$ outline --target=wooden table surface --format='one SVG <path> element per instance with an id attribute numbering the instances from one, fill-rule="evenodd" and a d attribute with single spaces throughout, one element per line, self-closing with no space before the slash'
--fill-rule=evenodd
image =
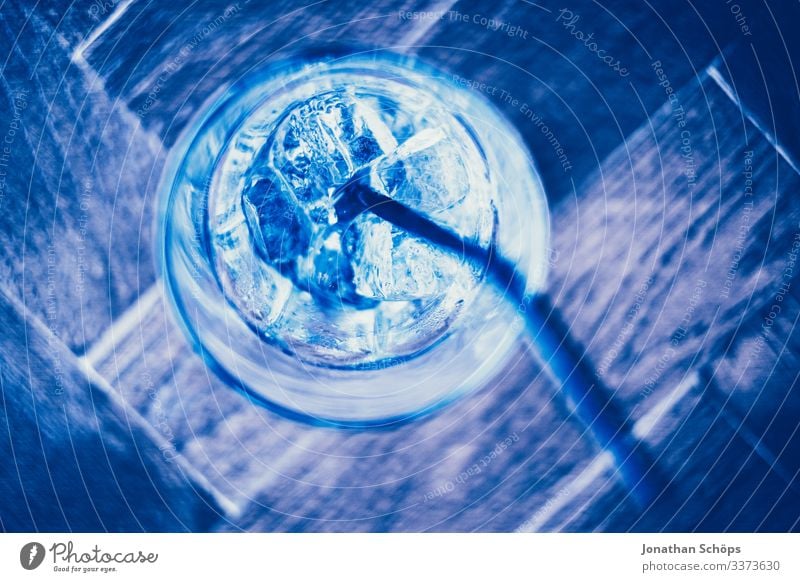
<path id="1" fill-rule="evenodd" d="M 796 194 L 800 185 L 800 90 L 792 60 L 800 54 L 790 23 L 799 21 L 797 2 L 739 1 L 747 28 L 721 3 L 655 5 L 621 0 L 555 2 L 446 0 L 384 2 L 210 1 L 159 3 L 152 0 L 34 3 L 0 3 L 0 140 L 0 318 L 2 325 L 0 368 L 0 531 L 80 531 L 784 531 L 800 529 L 800 387 L 800 335 L 794 330 L 800 313 L 800 209 Z M 388 431 L 340 431 L 294 423 L 256 405 L 218 379 L 192 350 L 177 326 L 155 266 L 153 237 L 158 184 L 169 147 L 212 94 L 252 68 L 296 53 L 330 49 L 336 45 L 414 54 L 453 75 L 500 88 L 488 97 L 518 128 L 537 160 L 551 205 L 552 237 L 549 295 L 665 477 L 668 489 L 648 508 L 633 504 L 611 458 L 578 422 L 525 344 L 518 347 L 513 364 L 487 386 L 429 418 Z M 518 27 L 511 36 L 486 24 L 488 19 Z M 598 49 L 619 65 L 598 58 Z"/>

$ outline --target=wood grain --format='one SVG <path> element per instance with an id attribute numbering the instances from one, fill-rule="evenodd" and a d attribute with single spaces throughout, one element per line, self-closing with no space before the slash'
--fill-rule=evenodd
<path id="1" fill-rule="evenodd" d="M 752 92 L 744 67 L 727 78 L 745 113 L 704 73 L 707 64 L 732 42 L 728 57 L 742 54 L 741 31 L 723 6 L 671 5 L 669 12 L 630 8 L 629 3 L 576 1 L 568 9 L 581 17 L 570 30 L 556 19 L 561 7 L 512 2 L 489 5 L 471 0 L 371 5 L 325 2 L 306 9 L 296 2 L 220 4 L 206 0 L 178 5 L 134 1 L 113 24 L 87 6 L 2 7 L 0 53 L 9 57 L 0 76 L 1 133 L 16 128 L 0 211 L 3 340 L 2 391 L 9 438 L 0 439 L 0 452 L 16 461 L 3 472 L 1 529 L 342 531 L 599 530 L 797 530 L 800 461 L 797 323 L 800 294 L 794 271 L 786 277 L 800 215 L 792 196 L 800 179 L 769 141 L 794 155 L 795 97 Z M 552 296 L 673 484 L 658 503 L 645 511 L 632 505 L 607 459 L 569 415 L 523 345 L 504 377 L 432 418 L 388 432 L 344 432 L 298 425 L 263 410 L 215 378 L 187 345 L 163 299 L 151 259 L 154 184 L 162 166 L 162 140 L 169 145 L 210 94 L 248 68 L 299 50 L 325 50 L 342 43 L 418 54 L 450 72 L 506 90 L 521 103 L 487 95 L 517 126 L 539 162 L 553 205 Z M 624 61 L 631 74 L 620 77 L 569 31 L 593 32 L 600 47 Z M 467 22 L 401 18 L 404 10 L 456 10 Z M 531 36 L 510 38 L 471 19 L 477 15 L 521 27 Z M 565 172 L 544 123 L 567 152 L 571 168 Z M 56 336 L 85 358 L 78 364 Z M 88 380 L 81 367 L 98 370 L 102 377 Z M 783 84 L 767 66 L 770 87 Z M 739 2 L 745 11 L 755 11 L 759 2 Z M 679 97 L 669 106 L 667 86 Z M 107 391 L 112 383 L 122 402 Z"/>
<path id="2" fill-rule="evenodd" d="M 102 378 L 85 374 L 73 354 L 37 320 L 22 317 L 23 306 L 13 298 L 2 294 L 0 304 L 4 332 L 0 338 L 3 360 L 0 370 L 0 452 L 4 460 L 0 470 L 0 531 L 191 531 L 208 528 L 222 519 L 228 509 L 223 498 L 210 492 L 203 479 L 181 460 L 172 457 L 162 439 L 132 410 L 121 405 L 119 397 Z"/>
<path id="3" fill-rule="evenodd" d="M 82 352 L 154 279 L 152 251 L 152 189 L 160 174 L 162 153 L 159 140 L 142 129 L 124 105 L 109 97 L 93 71 L 70 61 L 70 51 L 57 31 L 36 11 L 27 12 L 22 4 L 5 4 L 0 21 L 0 53 L 6 59 L 0 79 L 0 101 L 4 113 L 0 122 L 0 137 L 3 141 L 3 187 L 0 191 L 0 273 L 3 289 L 20 300 L 76 352 Z"/>
<path id="4" fill-rule="evenodd" d="M 652 65 L 657 62 L 667 71 L 671 85 L 677 89 L 694 78 L 727 46 L 738 37 L 738 29 L 724 6 L 711 3 L 634 3 L 624 0 L 596 2 L 506 2 L 489 7 L 479 0 L 462 0 L 454 8 L 465 20 L 448 21 L 433 29 L 418 53 L 460 77 L 487 84 L 484 94 L 509 117 L 528 143 L 539 167 L 552 202 L 583 195 L 574 191 L 593 172 L 597 171 L 607 156 L 665 102 L 666 96 Z M 505 28 L 492 30 L 482 23 L 484 16 L 521 29 L 526 36 L 504 34 Z M 569 168 L 563 163 L 559 148 L 564 148 Z M 610 57 L 608 64 L 597 56 Z"/>
<path id="5" fill-rule="evenodd" d="M 363 50 L 403 43 L 403 39 L 415 36 L 428 27 L 429 22 L 402 19 L 399 14 L 408 10 L 427 11 L 447 9 L 455 0 L 406 1 L 377 4 L 365 4 L 356 0 L 307 2 L 284 0 L 277 2 L 238 2 L 222 3 L 211 0 L 202 0 L 191 4 L 137 3 L 86 52 L 88 61 L 105 81 L 108 91 L 128 103 L 132 111 L 141 112 L 144 125 L 160 135 L 166 144 L 171 145 L 189 120 L 219 87 L 231 84 L 251 70 L 299 54 L 309 57 L 330 51 Z"/>
<path id="6" fill-rule="evenodd" d="M 800 171 L 800 82 L 797 75 L 798 63 L 800 56 L 800 43 L 795 30 L 795 23 L 800 21 L 800 5 L 794 2 L 765 3 L 757 8 L 750 6 L 738 7 L 737 21 L 740 25 L 740 33 L 732 46 L 716 59 L 713 66 L 713 72 L 749 118 L 779 150 L 796 171 Z"/>
<path id="7" fill-rule="evenodd" d="M 688 112 L 685 127 L 680 127 L 672 106 L 665 107 L 611 155 L 579 200 L 560 206 L 553 219 L 554 245 L 559 257 L 553 272 L 551 291 L 603 377 L 636 423 L 660 408 L 695 373 L 702 374 L 695 384 L 661 413 L 663 426 L 646 439 L 679 489 L 634 526 L 646 529 L 721 529 L 797 528 L 797 439 L 785 429 L 800 400 L 794 387 L 796 371 L 777 364 L 776 344 L 792 334 L 798 313 L 794 289 L 785 302 L 765 349 L 753 358 L 752 343 L 780 288 L 800 219 L 792 197 L 800 178 L 714 82 L 707 79 L 679 90 L 682 107 Z M 749 383 L 730 382 L 732 371 L 754 367 L 770 374 L 750 374 Z M 686 143 L 690 145 L 695 178 L 687 177 Z M 768 420 L 780 419 L 782 437 L 769 433 Z M 753 392 L 764 395 L 753 413 Z M 708 515 L 694 514 L 698 508 L 708 508 Z M 680 508 L 673 517 L 668 507 Z M 728 372 L 716 377 L 717 369 Z"/>

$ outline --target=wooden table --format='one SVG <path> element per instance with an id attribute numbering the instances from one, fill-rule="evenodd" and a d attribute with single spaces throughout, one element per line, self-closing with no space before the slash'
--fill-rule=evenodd
<path id="1" fill-rule="evenodd" d="M 220 530 L 289 531 L 788 531 L 800 524 L 800 403 L 797 319 L 800 315 L 800 208 L 797 204 L 800 94 L 791 59 L 800 55 L 790 24 L 799 20 L 792 3 L 739 2 L 745 21 L 720 6 L 575 0 L 569 8 L 550 2 L 401 1 L 397 2 L 187 2 L 170 5 L 149 0 L 115 2 L 3 4 L 0 8 L 0 95 L 4 101 L 0 158 L 0 316 L 4 327 L 0 373 L 0 529 L 10 531 L 197 531 Z M 157 189 L 166 154 L 190 119 L 217 89 L 254 67 L 300 51 L 310 52 L 344 45 L 414 54 L 457 76 L 499 88 L 487 96 L 520 130 L 539 164 L 553 212 L 550 295 L 665 476 L 670 492 L 645 509 L 632 503 L 609 455 L 596 445 L 523 344 L 513 365 L 484 389 L 432 417 L 386 432 L 345 432 L 296 424 L 259 407 L 221 382 L 190 349 L 167 304 L 152 255 Z"/>

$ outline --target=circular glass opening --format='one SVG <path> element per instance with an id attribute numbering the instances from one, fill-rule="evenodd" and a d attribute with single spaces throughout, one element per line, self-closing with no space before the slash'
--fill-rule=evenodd
<path id="1" fill-rule="evenodd" d="M 480 268 L 407 233 L 367 211 L 351 221 L 342 221 L 335 210 L 336 190 L 359 171 L 367 173 L 370 186 L 476 242 L 489 245 L 494 232 L 494 192 L 485 158 L 469 129 L 443 101 L 401 78 L 392 78 L 374 71 L 355 80 L 347 70 L 308 77 L 285 88 L 255 110 L 232 136 L 220 159 L 210 189 L 209 234 L 217 278 L 228 300 L 262 337 L 311 364 L 349 366 L 411 356 L 436 342 L 468 308 L 482 274 Z"/>
<path id="2" fill-rule="evenodd" d="M 357 426 L 392 422 L 422 414 L 483 383 L 506 360 L 521 327 L 510 325 L 514 311 L 505 309 L 502 293 L 486 283 L 482 267 L 409 234 L 367 211 L 353 218 L 336 215 L 338 188 L 359 172 L 375 191 L 395 199 L 472 242 L 488 247 L 493 242 L 527 274 L 532 291 L 542 283 L 546 263 L 547 213 L 540 185 L 520 138 L 488 103 L 426 66 L 396 57 L 347 57 L 314 63 L 288 62 L 251 75 L 224 93 L 174 148 L 164 184 L 165 196 L 161 225 L 165 278 L 183 324 L 200 351 L 231 383 L 284 413 L 318 421 Z"/>

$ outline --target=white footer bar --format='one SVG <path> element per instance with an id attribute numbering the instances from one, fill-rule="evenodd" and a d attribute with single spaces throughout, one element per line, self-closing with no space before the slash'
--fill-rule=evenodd
<path id="1" fill-rule="evenodd" d="M 194 575 L 199 580 L 252 580 L 411 581 L 434 580 L 648 580 L 800 580 L 800 537 L 794 534 L 374 534 L 5 534 L 0 535 L 0 580 L 191 580 Z"/>

